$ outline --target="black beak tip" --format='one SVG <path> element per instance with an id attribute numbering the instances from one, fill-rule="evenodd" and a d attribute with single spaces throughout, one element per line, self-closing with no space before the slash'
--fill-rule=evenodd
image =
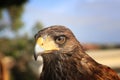
<path id="1" fill-rule="evenodd" d="M 34 52 L 34 56 L 35 62 L 37 59 L 37 57 L 35 53 Z"/>

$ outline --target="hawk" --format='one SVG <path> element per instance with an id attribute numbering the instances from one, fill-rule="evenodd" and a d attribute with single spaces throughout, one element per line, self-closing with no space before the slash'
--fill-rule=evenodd
<path id="1" fill-rule="evenodd" d="M 96 61 L 87 54 L 85 52 L 80 43 L 75 37 L 71 30 L 63 26 L 59 25 L 56 25 L 45 28 L 39 31 L 35 36 L 35 42 L 36 40 L 35 47 L 35 52 L 34 56 L 36 60 L 40 60 L 43 61 L 43 65 L 41 67 L 40 79 L 38 80 L 120 80 L 120 79 L 115 71 L 111 69 L 111 68 L 96 62 Z"/>

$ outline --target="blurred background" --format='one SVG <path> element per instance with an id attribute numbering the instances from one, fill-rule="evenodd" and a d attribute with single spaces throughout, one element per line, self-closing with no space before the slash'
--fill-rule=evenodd
<path id="1" fill-rule="evenodd" d="M 38 62 L 35 62 L 33 58 L 34 48 L 34 35 L 41 29 L 45 27 L 48 27 L 52 25 L 63 25 L 71 29 L 75 35 L 78 40 L 80 41 L 87 53 L 100 63 L 110 66 L 113 69 L 119 74 L 120 72 L 120 0 L 1 0 L 0 3 L 0 80 L 36 80 L 39 76 L 39 66 Z"/>

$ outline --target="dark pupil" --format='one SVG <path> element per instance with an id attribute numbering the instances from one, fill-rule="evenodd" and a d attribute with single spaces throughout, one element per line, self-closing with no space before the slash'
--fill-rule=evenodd
<path id="1" fill-rule="evenodd" d="M 58 41 L 60 41 L 64 38 L 62 37 L 60 37 L 59 36 Z"/>

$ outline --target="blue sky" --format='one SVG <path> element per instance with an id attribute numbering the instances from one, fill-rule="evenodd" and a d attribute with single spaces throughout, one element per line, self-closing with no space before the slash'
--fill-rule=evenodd
<path id="1" fill-rule="evenodd" d="M 85 43 L 120 43 L 120 0 L 30 0 L 25 6 L 25 10 L 22 19 L 24 21 L 25 25 L 25 27 L 19 32 L 22 33 L 30 32 L 34 24 L 39 21 L 42 22 L 45 27 L 47 27 L 53 25 L 62 25 L 66 26 L 71 29 L 79 41 Z"/>
<path id="2" fill-rule="evenodd" d="M 44 25 L 46 27 L 57 24 L 66 26 L 71 29 L 79 40 L 79 41 L 83 42 L 100 43 L 120 43 L 120 4 L 119 6 L 120 2 L 119 0 L 38 0 L 32 0 L 26 5 L 25 12 L 23 18 L 23 19 L 26 23 L 26 29 L 32 27 L 33 23 L 39 21 L 41 21 Z"/>

